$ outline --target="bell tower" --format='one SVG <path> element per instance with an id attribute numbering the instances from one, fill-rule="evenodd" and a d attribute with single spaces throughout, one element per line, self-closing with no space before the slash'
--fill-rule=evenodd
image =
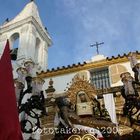
<path id="1" fill-rule="evenodd" d="M 30 59 L 35 62 L 39 66 L 40 70 L 44 70 L 45 71 L 47 67 L 48 49 L 48 47 L 52 45 L 51 39 L 46 29 L 43 25 L 40 18 L 37 6 L 33 0 L 31 0 L 17 16 L 13 19 L 9 21 L 8 18 L 2 26 L 0 26 L 0 54 L 2 54 L 7 38 L 9 40 L 11 49 L 13 49 L 13 44 L 18 38 L 19 42 L 17 45 L 18 49 L 17 54 L 16 64 L 20 65 L 26 60 Z"/>

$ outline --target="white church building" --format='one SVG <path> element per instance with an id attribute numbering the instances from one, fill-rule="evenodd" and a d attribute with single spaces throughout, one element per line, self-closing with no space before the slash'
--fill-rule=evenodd
<path id="1" fill-rule="evenodd" d="M 0 56 L 3 52 L 3 50 L 7 40 L 8 39 L 10 43 L 11 50 L 13 49 L 13 45 L 16 40 L 18 39 L 19 41 L 17 55 L 17 59 L 13 61 L 14 78 L 16 78 L 16 69 L 21 65 L 22 65 L 25 60 L 29 60 L 30 59 L 36 63 L 37 67 L 37 71 L 41 77 L 43 77 L 45 81 L 45 84 L 44 89 L 46 89 L 48 84 L 49 79 L 52 78 L 54 82 L 54 86 L 56 90 L 56 93 L 61 94 L 65 91 L 67 87 L 67 83 L 70 83 L 73 77 L 77 74 L 82 73 L 86 75 L 87 80 L 93 79 L 93 83 L 96 83 L 97 89 L 102 87 L 100 86 L 107 87 L 113 87 L 122 85 L 121 79 L 119 77 L 121 73 L 129 71 L 133 76 L 133 74 L 129 61 L 127 58 L 130 53 L 126 54 L 122 56 L 118 55 L 119 56 L 114 56 L 111 58 L 106 57 L 103 55 L 97 55 L 92 57 L 91 60 L 86 60 L 81 65 L 80 63 L 51 69 L 51 70 L 47 69 L 48 65 L 48 50 L 50 46 L 51 48 L 52 42 L 51 37 L 50 37 L 48 32 L 45 27 L 44 27 L 40 17 L 39 14 L 37 6 L 34 1 L 29 2 L 24 8 L 16 17 L 9 21 L 5 21 L 5 23 L 4 24 L 0 26 Z M 103 74 L 103 77 L 106 78 L 106 85 L 104 85 L 104 83 L 101 79 L 101 84 L 98 78 L 98 74 Z M 137 57 L 139 60 L 140 58 L 140 53 L 136 51 Z M 97 77 L 94 77 L 95 72 Z M 98 80 L 99 81 L 94 81 L 94 79 Z"/>
<path id="2" fill-rule="evenodd" d="M 53 87 L 56 89 L 52 96 L 61 96 L 66 94 L 70 87 L 74 78 L 78 76 L 80 78 L 90 82 L 95 88 L 99 96 L 103 90 L 108 89 L 110 92 L 119 87 L 123 84 L 119 75 L 128 71 L 133 77 L 134 75 L 128 58 L 130 53 L 122 55 L 114 56 L 110 58 L 106 57 L 103 55 L 97 55 L 92 57 L 91 60 L 85 60 L 85 62 L 66 66 L 59 67 L 51 69 L 48 69 L 48 50 L 50 46 L 51 48 L 52 42 L 51 38 L 48 32 L 44 26 L 39 15 L 37 6 L 34 1 L 29 2 L 17 16 L 11 20 L 7 20 L 5 23 L 0 26 L 0 55 L 2 54 L 7 40 L 8 39 L 10 43 L 11 50 L 13 49 L 14 43 L 17 39 L 19 41 L 16 60 L 12 60 L 14 78 L 16 79 L 17 77 L 16 71 L 18 67 L 22 66 L 26 60 L 32 60 L 36 65 L 36 70 L 39 77 L 43 78 L 45 82 L 43 88 L 45 97 L 47 98 L 47 93 L 45 92 L 48 88 L 50 79 L 53 80 Z M 134 52 L 139 63 L 140 61 L 140 52 L 136 51 L 138 52 Z M 116 98 L 116 105 L 121 100 L 119 96 L 119 101 Z M 45 139 L 45 135 L 41 140 Z"/>

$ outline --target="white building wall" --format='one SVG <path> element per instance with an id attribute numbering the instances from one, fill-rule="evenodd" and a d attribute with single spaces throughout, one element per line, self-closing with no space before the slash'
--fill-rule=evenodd
<path id="1" fill-rule="evenodd" d="M 50 78 L 53 78 L 51 79 L 55 82 L 54 83 L 53 85 L 56 90 L 55 94 L 56 92 L 56 94 L 60 94 L 64 93 L 68 86 L 68 85 L 66 84 L 71 82 L 73 78 L 77 73 L 69 73 L 71 74 L 60 75 L 48 78 L 43 79 L 45 80 L 45 83 L 43 87 L 44 90 L 48 88 Z"/>
<path id="2" fill-rule="evenodd" d="M 53 83 L 55 90 L 56 88 L 56 92 L 54 93 L 59 94 L 60 94 L 64 93 L 67 89 L 67 87 L 69 87 L 68 83 L 71 83 L 73 78 L 80 73 L 84 71 L 80 71 L 79 72 L 69 73 L 67 74 L 54 76 L 47 78 L 43 79 L 45 80 L 45 84 L 44 85 L 43 90 L 47 89 L 49 84 L 49 79 L 50 81 L 51 77 L 54 82 L 54 85 Z M 109 66 L 109 76 L 111 77 L 110 68 L 115 65 L 120 65 L 125 67 L 126 69 L 127 70 L 123 72 L 130 72 L 133 77 L 134 77 L 134 73 L 131 68 L 130 63 L 129 61 L 127 62 L 115 64 Z M 118 82 L 114 84 L 111 82 L 111 78 L 110 79 L 110 83 L 111 87 L 121 86 L 123 83 L 121 82 L 120 75 L 122 73 L 119 73 L 118 76 L 119 80 Z M 90 80 L 90 78 L 91 78 L 89 73 L 87 73 L 88 77 L 88 80 Z M 89 71 L 90 70 L 85 70 L 85 71 Z M 139 63 L 140 61 L 140 60 L 138 61 Z M 91 67 L 90 71 L 92 69 Z"/>

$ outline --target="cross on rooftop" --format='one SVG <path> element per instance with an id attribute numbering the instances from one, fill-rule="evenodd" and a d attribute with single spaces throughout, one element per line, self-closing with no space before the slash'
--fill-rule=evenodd
<path id="1" fill-rule="evenodd" d="M 97 42 L 94 44 L 89 45 L 92 47 L 96 46 L 94 47 L 96 47 L 97 54 L 99 54 L 99 46 L 105 43 L 103 42 L 99 43 Z"/>

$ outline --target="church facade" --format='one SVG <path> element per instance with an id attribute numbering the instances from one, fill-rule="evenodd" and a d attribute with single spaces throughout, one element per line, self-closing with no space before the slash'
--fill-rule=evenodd
<path id="1" fill-rule="evenodd" d="M 102 55 L 97 55 L 93 57 L 92 58 L 90 61 L 84 61 L 86 62 L 71 65 L 54 68 L 50 70 L 49 69 L 45 72 L 38 73 L 40 74 L 38 75 L 42 77 L 46 80 L 46 84 L 48 84 L 49 79 L 52 78 L 54 82 L 54 87 L 56 88 L 56 92 L 57 94 L 61 94 L 65 92 L 67 89 L 68 85 L 76 75 L 78 75 L 85 78 L 85 80 L 89 80 L 95 86 L 97 90 L 100 89 L 104 89 L 114 87 L 121 86 L 122 84 L 121 80 L 120 75 L 125 72 L 130 72 L 133 77 L 134 75 L 128 58 L 130 54 L 130 53 L 119 56 L 121 55 L 116 56 L 112 56 L 112 58 L 109 58 Z M 137 56 L 138 62 L 140 62 L 140 54 L 139 52 L 135 52 Z"/>
<path id="2" fill-rule="evenodd" d="M 54 79 L 54 85 L 56 89 L 56 94 L 62 94 L 67 89 L 67 84 L 71 82 L 74 76 L 78 74 L 85 76 L 86 80 L 90 80 L 98 90 L 99 89 L 113 87 L 123 85 L 120 78 L 120 74 L 124 72 L 130 72 L 133 77 L 133 73 L 128 58 L 130 53 L 119 56 L 121 55 L 116 56 L 112 56 L 111 58 L 100 55 L 93 56 L 91 59 L 82 63 L 75 64 L 54 68 L 50 69 L 52 70 L 47 69 L 48 63 L 48 50 L 52 43 L 51 39 L 48 32 L 42 23 L 39 14 L 36 4 L 32 1 L 24 7 L 24 8 L 15 18 L 10 21 L 5 21 L 5 23 L 0 26 L 0 47 L 1 45 L 0 55 L 1 55 L 7 39 L 9 40 L 11 49 L 12 50 L 18 49 L 16 58 L 13 62 L 14 77 L 16 78 L 16 69 L 21 65 L 22 65 L 25 60 L 31 60 L 35 62 L 38 74 L 38 75 L 44 79 L 46 84 L 43 89 L 46 89 L 50 78 Z M 13 43 L 19 38 L 19 43 L 17 48 L 13 48 Z M 140 53 L 135 51 L 139 63 L 140 59 Z"/>
<path id="3" fill-rule="evenodd" d="M 89 92 L 95 93 L 96 98 L 99 99 L 102 105 L 104 104 L 104 94 L 112 94 L 114 98 L 117 116 L 118 122 L 124 126 L 126 126 L 122 128 L 128 130 L 127 133 L 132 132 L 131 128 L 132 129 L 140 130 L 140 125 L 133 125 L 133 127 L 130 127 L 130 123 L 126 117 L 120 117 L 120 113 L 122 113 L 125 101 L 121 95 L 121 89 L 123 85 L 121 74 L 129 72 L 129 74 L 133 77 L 135 76 L 129 61 L 129 57 L 133 54 L 131 53 L 116 56 L 112 56 L 111 58 L 98 54 L 99 55 L 94 56 L 89 60 L 82 63 L 74 64 L 66 66 L 59 67 L 51 69 L 52 70 L 47 69 L 48 61 L 48 50 L 52 43 L 51 39 L 48 32 L 42 23 L 39 14 L 38 9 L 34 1 L 29 2 L 21 12 L 13 19 L 4 23 L 0 28 L 0 55 L 2 54 L 7 38 L 10 42 L 11 52 L 17 51 L 16 56 L 12 61 L 14 78 L 17 79 L 17 69 L 19 66 L 23 66 L 23 63 L 28 60 L 32 60 L 35 64 L 35 68 L 37 72 L 37 76 L 41 78 L 45 81 L 43 88 L 44 92 L 44 95 L 46 99 L 46 109 L 49 115 L 41 120 L 42 126 L 49 127 L 54 127 L 55 111 L 56 111 L 53 105 L 54 104 L 48 105 L 47 99 L 54 99 L 61 96 L 65 96 L 69 95 L 70 98 L 73 98 L 71 94 L 75 92 L 79 92 L 81 89 L 80 96 L 82 91 L 82 86 L 86 89 L 84 92 L 88 91 Z M 50 139 L 54 137 L 54 134 L 46 135 L 41 134 L 41 139 L 44 140 L 48 138 Z M 140 63 L 140 52 L 137 51 L 132 53 L 135 54 L 135 59 L 137 59 L 137 63 Z M 73 84 L 78 78 L 84 81 L 85 85 L 81 84 L 80 88 L 80 80 L 78 84 L 74 84 L 77 86 L 73 86 Z M 17 48 L 13 48 L 13 43 L 19 38 L 19 45 Z M 86 113 L 91 112 L 89 109 Z M 82 112 L 78 112 L 79 114 Z"/>

